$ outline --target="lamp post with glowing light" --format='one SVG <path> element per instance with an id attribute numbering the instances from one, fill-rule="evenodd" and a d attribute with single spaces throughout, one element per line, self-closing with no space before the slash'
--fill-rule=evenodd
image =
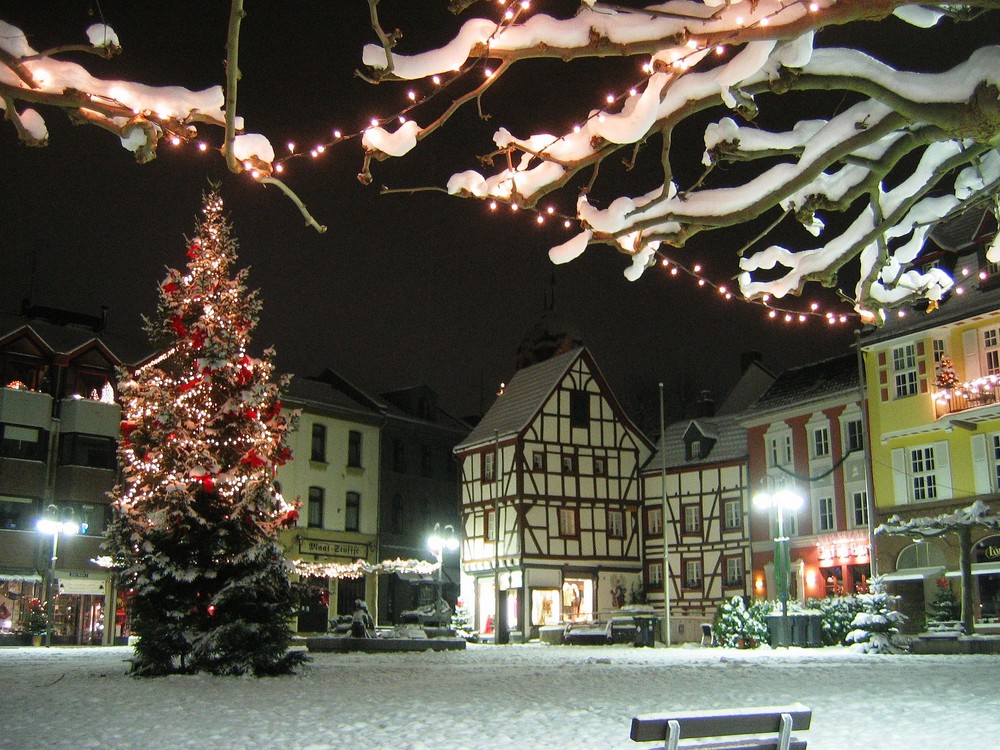
<path id="1" fill-rule="evenodd" d="M 784 516 L 786 512 L 794 513 L 802 507 L 804 500 L 799 494 L 787 489 L 783 489 L 773 493 L 764 491 L 754 496 L 753 501 L 755 507 L 765 510 L 775 509 L 777 522 L 774 544 L 774 569 L 778 598 L 781 604 L 781 635 L 779 645 L 789 646 L 788 610 L 788 599 L 790 584 L 790 562 L 789 539 L 785 534 L 784 523 Z"/>
<path id="2" fill-rule="evenodd" d="M 442 527 L 440 523 L 435 523 L 434 529 L 428 539 L 428 547 L 434 556 L 438 564 L 437 577 L 437 599 L 435 603 L 435 610 L 439 612 L 445 611 L 441 606 L 443 600 L 443 580 L 442 576 L 444 553 L 445 549 L 452 551 L 458 550 L 459 540 L 452 525 L 446 525 Z"/>
<path id="3" fill-rule="evenodd" d="M 36 522 L 36 528 L 40 533 L 52 536 L 52 554 L 45 588 L 46 594 L 46 619 L 45 646 L 50 648 L 54 614 L 54 599 L 52 588 L 55 577 L 55 568 L 57 559 L 59 534 L 74 535 L 79 532 L 80 526 L 72 517 L 64 521 L 59 521 L 59 508 L 55 505 L 49 505 L 46 510 L 46 514 Z"/>

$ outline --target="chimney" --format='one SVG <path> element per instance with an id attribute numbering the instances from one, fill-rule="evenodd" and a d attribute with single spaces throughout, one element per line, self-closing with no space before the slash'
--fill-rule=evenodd
<path id="1" fill-rule="evenodd" d="M 753 364 L 762 361 L 762 352 L 750 350 L 742 353 L 740 357 L 741 373 L 746 373 Z"/>
<path id="2" fill-rule="evenodd" d="M 702 390 L 698 400 L 695 404 L 695 417 L 709 417 L 714 416 L 715 410 L 715 403 L 710 390 Z"/>

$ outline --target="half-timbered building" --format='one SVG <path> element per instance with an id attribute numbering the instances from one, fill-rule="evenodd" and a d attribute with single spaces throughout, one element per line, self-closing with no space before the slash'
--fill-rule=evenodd
<path id="1" fill-rule="evenodd" d="M 467 438 L 454 449 L 461 465 L 463 600 L 473 610 L 477 628 L 500 639 L 530 639 L 543 626 L 589 619 L 624 602 L 624 593 L 640 581 L 642 563 L 639 515 L 641 503 L 640 470 L 652 446 L 624 413 L 589 352 L 581 347 L 520 370 Z"/>
<path id="2" fill-rule="evenodd" d="M 742 378 L 716 412 L 707 398 L 700 402 L 703 416 L 682 420 L 668 425 L 653 457 L 642 472 L 645 503 L 643 512 L 644 562 L 644 585 L 647 602 L 660 611 L 670 604 L 670 642 L 699 640 L 702 634 L 700 624 L 711 621 L 721 601 L 736 596 L 748 596 L 751 592 L 750 576 L 749 489 L 746 430 L 738 422 L 739 413 L 768 388 L 775 378 L 756 361 L 746 362 Z"/>

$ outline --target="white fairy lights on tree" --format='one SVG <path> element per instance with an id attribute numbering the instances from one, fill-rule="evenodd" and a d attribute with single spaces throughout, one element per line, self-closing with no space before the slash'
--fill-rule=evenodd
<path id="1" fill-rule="evenodd" d="M 119 387 L 123 410 L 119 448 L 122 477 L 114 492 L 116 517 L 109 534 L 109 549 L 131 594 L 129 601 L 133 630 L 139 637 L 132 671 L 140 676 L 204 670 L 224 674 L 275 674 L 289 671 L 303 656 L 288 650 L 296 601 L 278 539 L 279 529 L 296 521 L 298 511 L 278 493 L 274 480 L 277 468 L 291 457 L 285 438 L 290 424 L 281 414 L 280 389 L 285 379 L 273 383 L 272 349 L 259 359 L 249 356 L 247 346 L 261 307 L 255 292 L 246 292 L 246 270 L 232 273 L 237 249 L 218 193 L 208 194 L 195 238 L 189 243 L 187 272 L 170 269 L 161 285 L 157 317 L 146 322 L 151 337 L 165 353 L 122 378 Z"/>

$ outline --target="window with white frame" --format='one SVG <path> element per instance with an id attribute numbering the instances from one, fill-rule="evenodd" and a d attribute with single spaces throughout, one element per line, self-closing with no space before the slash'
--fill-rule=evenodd
<path id="1" fill-rule="evenodd" d="M 661 586 L 663 582 L 663 563 L 655 562 L 649 564 L 648 571 L 648 581 L 651 586 Z"/>
<path id="2" fill-rule="evenodd" d="M 684 508 L 684 534 L 700 534 L 701 530 L 701 509 L 699 505 L 686 505 Z"/>
<path id="3" fill-rule="evenodd" d="M 742 503 L 739 498 L 725 500 L 723 504 L 723 512 L 724 516 L 723 521 L 725 530 L 729 531 L 742 529 L 743 520 L 742 507 Z"/>
<path id="4" fill-rule="evenodd" d="M 817 515 L 818 527 L 820 531 L 832 531 L 835 527 L 835 520 L 834 499 L 831 497 L 820 497 L 817 503 Z"/>
<path id="5" fill-rule="evenodd" d="M 658 507 L 649 509 L 647 517 L 648 533 L 655 536 L 662 534 L 663 528 L 663 518 L 662 509 Z"/>
<path id="6" fill-rule="evenodd" d="M 982 331 L 983 338 L 985 374 L 988 375 L 1000 374 L 1000 329 L 996 328 L 990 328 Z"/>
<path id="7" fill-rule="evenodd" d="M 1000 485 L 1000 433 L 990 435 L 989 442 L 990 450 L 989 455 L 991 467 L 990 471 L 992 484 L 991 488 L 994 492 Z"/>
<path id="8" fill-rule="evenodd" d="M 910 478 L 912 493 L 912 499 L 917 502 L 933 500 L 938 497 L 938 493 L 934 446 L 923 446 L 909 450 Z"/>
<path id="9" fill-rule="evenodd" d="M 532 468 L 536 471 L 540 471 L 544 469 L 545 465 L 545 454 L 540 451 L 534 451 L 532 454 Z"/>
<path id="10" fill-rule="evenodd" d="M 830 455 L 830 449 L 829 428 L 824 426 L 813 430 L 812 434 L 813 440 L 812 439 L 813 457 L 822 457 Z"/>
<path id="11" fill-rule="evenodd" d="M 744 583 L 744 566 L 742 557 L 727 557 L 725 560 L 725 585 L 731 587 L 742 586 Z"/>
<path id="12" fill-rule="evenodd" d="M 853 526 L 857 528 L 867 528 L 869 523 L 868 502 L 867 491 L 857 491 L 852 494 L 852 512 Z"/>
<path id="13" fill-rule="evenodd" d="M 689 589 L 700 589 L 703 581 L 703 572 L 702 561 L 699 559 L 690 559 L 684 561 L 684 588 Z"/>
<path id="14" fill-rule="evenodd" d="M 845 426 L 845 432 L 847 441 L 846 446 L 847 451 L 859 451 L 863 450 L 863 424 L 861 419 L 855 419 L 847 422 Z"/>
<path id="15" fill-rule="evenodd" d="M 483 462 L 482 475 L 483 481 L 493 481 L 495 478 L 495 456 L 493 452 L 483 453 Z"/>
<path id="16" fill-rule="evenodd" d="M 577 534 L 577 512 L 575 508 L 560 508 L 558 512 L 558 533 L 560 537 L 575 537 Z"/>
<path id="17" fill-rule="evenodd" d="M 893 348 L 892 353 L 894 386 L 896 399 L 918 394 L 918 377 L 916 348 L 915 343 Z"/>
<path id="18" fill-rule="evenodd" d="M 614 538 L 624 538 L 624 512 L 620 510 L 609 510 L 607 517 L 608 526 L 607 531 L 609 537 Z"/>
<path id="19" fill-rule="evenodd" d="M 932 339 L 932 346 L 933 360 L 935 365 L 939 365 L 944 357 L 946 356 L 945 341 L 942 339 Z"/>
<path id="20" fill-rule="evenodd" d="M 790 431 L 783 431 L 779 433 L 768 437 L 768 466 L 785 466 L 791 464 L 792 454 L 792 437 Z"/>

